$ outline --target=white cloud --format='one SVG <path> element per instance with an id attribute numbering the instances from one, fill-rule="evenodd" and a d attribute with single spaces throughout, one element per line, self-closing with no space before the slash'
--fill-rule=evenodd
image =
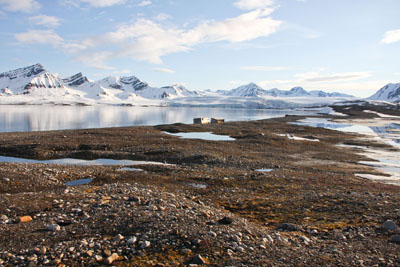
<path id="1" fill-rule="evenodd" d="M 167 14 L 163 13 L 161 13 L 157 15 L 154 17 L 155 20 L 160 21 L 164 21 L 171 18 L 171 16 Z"/>
<path id="2" fill-rule="evenodd" d="M 234 3 L 234 5 L 237 7 L 241 9 L 247 10 L 251 10 L 255 9 L 264 8 L 271 6 L 274 4 L 274 0 L 239 0 Z"/>
<path id="3" fill-rule="evenodd" d="M 141 2 L 137 5 L 141 7 L 151 5 L 152 3 L 152 1 L 146 0 L 145 0 Z"/>
<path id="4" fill-rule="evenodd" d="M 32 30 L 14 35 L 18 42 L 28 44 L 49 44 L 62 49 L 66 52 L 72 54 L 75 60 L 80 61 L 89 66 L 105 69 L 109 69 L 107 62 L 112 59 L 121 58 L 130 58 L 139 61 L 146 61 L 155 64 L 162 64 L 162 57 L 169 54 L 188 51 L 199 45 L 207 43 L 226 42 L 235 43 L 253 40 L 257 38 L 269 36 L 279 29 L 281 21 L 272 19 L 270 15 L 275 9 L 267 8 L 253 10 L 232 18 L 228 18 L 224 20 L 210 20 L 201 22 L 196 26 L 189 28 L 185 26 L 178 27 L 148 19 L 142 18 L 130 23 L 119 26 L 116 30 L 99 35 L 90 37 L 80 41 L 73 41 L 65 40 L 52 30 Z M 126 0 L 79 0 L 102 6 L 122 3 Z"/>
<path id="5" fill-rule="evenodd" d="M 37 1 L 33 0 L 0 0 L 0 4 L 5 10 L 10 11 L 14 11 L 12 12 L 18 11 L 26 13 L 30 13 L 35 11 L 39 9 L 40 5 Z"/>
<path id="6" fill-rule="evenodd" d="M 288 67 L 282 66 L 245 66 L 240 68 L 243 70 L 258 71 L 277 71 L 290 69 Z"/>
<path id="7" fill-rule="evenodd" d="M 94 7 L 100 8 L 104 7 L 108 7 L 116 5 L 124 4 L 127 1 L 125 0 L 78 0 L 82 3 L 88 4 Z M 77 1 L 71 0 L 64 0 L 64 4 L 75 6 L 75 7 L 80 5 L 79 4 Z"/>
<path id="8" fill-rule="evenodd" d="M 171 69 L 165 68 L 153 68 L 154 71 L 162 72 L 167 73 L 171 73 L 171 74 L 175 73 L 175 71 Z"/>
<path id="9" fill-rule="evenodd" d="M 93 67 L 98 69 L 109 70 L 115 70 L 115 68 L 109 66 L 104 62 L 113 54 L 107 51 L 103 51 L 101 52 L 96 52 L 88 54 L 89 53 L 84 53 L 79 55 L 74 58 L 75 61 L 83 62 L 86 66 Z"/>
<path id="10" fill-rule="evenodd" d="M 389 44 L 394 43 L 400 41 L 400 29 L 395 30 L 387 31 L 384 36 L 381 42 L 385 44 Z"/>
<path id="11" fill-rule="evenodd" d="M 30 23 L 37 25 L 44 26 L 51 28 L 56 28 L 59 26 L 60 22 L 60 21 L 57 17 L 44 15 L 39 15 L 30 17 L 29 18 Z"/>
<path id="12" fill-rule="evenodd" d="M 59 4 L 64 6 L 69 7 L 79 8 L 80 6 L 79 0 L 58 0 L 58 2 Z"/>
<path id="13" fill-rule="evenodd" d="M 226 19 L 222 21 L 204 21 L 197 26 L 191 29 L 172 27 L 167 27 L 154 21 L 147 19 L 140 19 L 130 24 L 122 25 L 115 31 L 98 36 L 85 39 L 82 43 L 91 48 L 101 50 L 104 46 L 114 45 L 114 52 L 110 54 L 110 58 L 121 57 L 127 57 L 156 64 L 161 64 L 163 56 L 173 53 L 187 51 L 192 49 L 199 44 L 225 41 L 234 43 L 252 40 L 261 37 L 265 37 L 277 31 L 282 22 L 269 17 L 273 9 L 257 10 L 245 13 L 237 17 Z"/>
<path id="14" fill-rule="evenodd" d="M 322 75 L 318 72 L 307 72 L 309 73 L 296 74 L 295 77 L 300 78 L 300 81 L 305 82 L 317 82 L 315 83 L 324 82 L 333 82 L 344 81 L 357 80 L 370 77 L 372 73 L 368 72 L 355 72 L 339 73 L 324 75 Z"/>
<path id="15" fill-rule="evenodd" d="M 54 46 L 58 46 L 61 45 L 64 41 L 62 37 L 61 37 L 56 33 L 52 30 L 32 30 L 22 33 L 18 33 L 14 35 L 15 38 L 18 42 L 26 44 L 49 44 Z"/>

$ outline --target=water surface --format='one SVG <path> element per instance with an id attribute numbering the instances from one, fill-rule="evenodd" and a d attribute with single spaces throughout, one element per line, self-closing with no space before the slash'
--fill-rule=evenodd
<path id="1" fill-rule="evenodd" d="M 26 105 L 0 105 L 0 132 L 35 131 L 95 128 L 154 125 L 180 123 L 193 123 L 193 118 L 200 117 L 218 117 L 223 118 L 227 121 L 233 121 L 256 120 L 277 117 L 282 117 L 287 114 L 292 115 L 314 115 L 320 112 L 322 109 L 313 109 L 303 110 L 299 109 L 283 110 L 261 109 L 240 109 L 218 108 L 200 108 L 168 107 L 135 107 L 113 106 L 74 106 Z"/>

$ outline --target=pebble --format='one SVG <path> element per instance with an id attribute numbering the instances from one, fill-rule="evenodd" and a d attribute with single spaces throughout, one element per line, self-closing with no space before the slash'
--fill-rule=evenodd
<path id="1" fill-rule="evenodd" d="M 20 223 L 25 223 L 29 222 L 33 220 L 31 216 L 21 216 L 23 217 L 19 217 L 18 220 Z"/>
<path id="2" fill-rule="evenodd" d="M 192 252 L 192 250 L 190 249 L 184 248 L 186 249 L 182 249 L 181 253 L 182 251 L 182 254 L 188 254 Z"/>
<path id="3" fill-rule="evenodd" d="M 311 240 L 305 236 L 301 236 L 300 238 L 304 243 L 308 244 Z"/>
<path id="4" fill-rule="evenodd" d="M 119 259 L 119 255 L 117 253 L 113 253 L 112 255 L 108 257 L 105 261 L 105 263 L 110 265 L 111 264 L 118 259 Z"/>
<path id="5" fill-rule="evenodd" d="M 196 264 L 201 265 L 206 263 L 206 259 L 199 254 L 198 254 L 194 256 L 191 261 L 192 264 Z"/>
<path id="6" fill-rule="evenodd" d="M 217 237 L 217 234 L 215 232 L 211 231 L 209 231 L 208 234 L 209 235 L 212 237 Z"/>
<path id="7" fill-rule="evenodd" d="M 136 237 L 130 237 L 132 238 L 128 239 L 127 244 L 132 245 L 136 243 L 137 239 Z"/>
<path id="8" fill-rule="evenodd" d="M 266 235 L 264 239 L 263 237 L 263 240 L 265 243 L 270 242 L 268 243 L 273 243 L 274 241 L 274 240 L 270 235 Z"/>
<path id="9" fill-rule="evenodd" d="M 382 229 L 389 230 L 397 230 L 398 228 L 398 227 L 392 220 L 388 220 L 384 222 L 382 227 L 384 228 Z"/>
<path id="10" fill-rule="evenodd" d="M 140 249 L 144 249 L 149 247 L 151 243 L 149 242 L 151 241 L 146 241 L 142 243 L 140 247 L 142 248 Z"/>
<path id="11" fill-rule="evenodd" d="M 103 261 L 103 257 L 99 255 L 95 255 L 95 259 L 98 263 L 99 262 Z"/>
<path id="12" fill-rule="evenodd" d="M 61 227 L 57 224 L 50 224 L 46 226 L 47 230 L 55 232 L 56 231 L 60 231 L 61 229 Z"/>
<path id="13" fill-rule="evenodd" d="M 103 250 L 104 255 L 108 257 L 111 256 L 112 253 L 111 252 L 109 249 L 104 249 L 106 250 Z"/>
<path id="14" fill-rule="evenodd" d="M 244 252 L 245 249 L 241 246 L 240 246 L 235 249 L 239 252 Z"/>
<path id="15" fill-rule="evenodd" d="M 119 234 L 114 237 L 114 241 L 120 241 L 124 239 L 124 236 L 120 234 Z"/>
<path id="16" fill-rule="evenodd" d="M 86 255 L 90 257 L 92 257 L 94 252 L 92 250 L 88 250 L 87 252 L 86 250 Z"/>

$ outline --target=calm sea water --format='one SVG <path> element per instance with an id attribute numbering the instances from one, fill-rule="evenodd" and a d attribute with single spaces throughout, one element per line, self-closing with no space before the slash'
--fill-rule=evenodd
<path id="1" fill-rule="evenodd" d="M 0 132 L 36 131 L 95 128 L 165 124 L 180 123 L 192 123 L 194 117 L 218 117 L 225 118 L 226 121 L 232 121 L 255 120 L 276 117 L 282 117 L 287 114 L 294 115 L 309 115 L 316 114 L 320 110 L 272 110 L 209 108 L 185 108 L 163 107 L 133 107 L 111 106 L 48 106 L 42 105 L 38 106 L 22 105 L 0 105 Z"/>

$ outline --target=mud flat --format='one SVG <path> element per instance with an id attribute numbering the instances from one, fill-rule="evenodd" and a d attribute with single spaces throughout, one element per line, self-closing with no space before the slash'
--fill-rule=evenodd
<path id="1" fill-rule="evenodd" d="M 305 117 L 288 116 L 283 118 L 258 121 L 225 123 L 221 125 L 193 125 L 179 124 L 150 127 L 135 127 L 23 133 L 0 133 L 0 154 L 4 156 L 42 160 L 73 158 L 85 160 L 106 159 L 136 161 L 129 165 L 68 165 L 41 163 L 9 162 L 0 163 L 0 266 L 86 266 L 107 265 L 130 266 L 178 266 L 182 264 L 221 266 L 395 266 L 400 264 L 399 242 L 400 208 L 400 187 L 360 177 L 356 174 L 381 176 L 385 174 L 371 166 L 359 163 L 372 160 L 347 145 L 359 146 L 393 152 L 397 149 L 383 142 L 354 133 L 347 133 L 321 128 L 290 124 Z M 342 106 L 334 109 L 346 116 L 325 115 L 330 119 L 350 120 L 375 119 L 380 115 L 399 116 L 399 111 L 394 108 L 378 107 Z M 207 132 L 232 138 L 226 141 L 181 138 L 167 133 Z M 152 161 L 159 164 L 145 164 Z"/>

